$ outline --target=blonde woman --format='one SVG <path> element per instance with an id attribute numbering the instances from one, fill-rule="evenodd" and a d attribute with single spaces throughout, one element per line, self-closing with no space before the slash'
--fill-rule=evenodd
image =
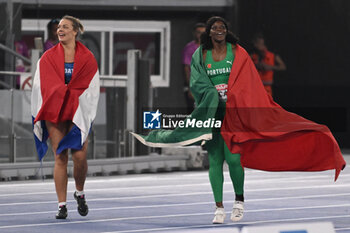
<path id="1" fill-rule="evenodd" d="M 58 212 L 55 217 L 58 219 L 63 219 L 67 218 L 68 214 L 66 202 L 67 196 L 67 187 L 68 177 L 67 173 L 68 155 L 68 149 L 71 149 L 73 164 L 74 162 L 74 177 L 76 189 L 74 193 L 74 197 L 77 201 L 79 214 L 85 217 L 88 213 L 88 208 L 85 197 L 84 186 L 88 167 L 86 158 L 88 145 L 87 137 L 96 114 L 97 106 L 99 95 L 99 77 L 97 64 L 93 55 L 83 44 L 78 41 L 79 35 L 83 32 L 84 28 L 79 19 L 71 16 L 64 16 L 60 21 L 58 25 L 57 32 L 59 43 L 45 53 L 39 61 L 34 81 L 32 96 L 32 111 L 35 139 L 38 153 L 41 160 L 47 150 L 46 140 L 49 136 L 55 159 L 54 174 L 55 187 L 58 199 Z"/>

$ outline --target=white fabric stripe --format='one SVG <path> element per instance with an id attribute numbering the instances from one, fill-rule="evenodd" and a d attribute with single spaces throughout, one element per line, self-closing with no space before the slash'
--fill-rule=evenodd
<path id="1" fill-rule="evenodd" d="M 212 135 L 211 133 L 207 134 L 204 134 L 198 137 L 180 142 L 174 143 L 157 143 L 149 142 L 145 141 L 145 139 L 139 135 L 131 132 L 132 135 L 136 138 L 142 143 L 147 146 L 154 147 L 177 147 L 189 145 L 201 140 L 210 140 L 212 139 Z"/>
<path id="2" fill-rule="evenodd" d="M 33 83 L 31 97 L 31 115 L 35 118 L 40 110 L 42 105 L 41 85 L 40 80 L 40 58 L 37 63 L 37 66 L 35 74 L 33 78 Z M 34 127 L 33 132 L 40 141 L 42 141 L 43 130 L 42 130 L 40 121 L 35 123 Z"/>
<path id="3" fill-rule="evenodd" d="M 41 122 L 39 121 L 34 124 L 33 132 L 37 138 L 41 141 L 42 141 L 43 137 L 43 130 L 41 126 Z"/>
<path id="4" fill-rule="evenodd" d="M 82 138 L 81 139 L 81 144 L 84 143 L 88 135 L 91 124 L 96 116 L 98 101 L 99 100 L 100 88 L 99 72 L 98 69 L 91 81 L 88 88 L 79 96 L 79 105 L 75 113 L 72 122 L 80 129 Z"/>
<path id="5" fill-rule="evenodd" d="M 36 117 L 36 116 L 40 110 L 40 109 L 42 105 L 41 86 L 40 79 L 40 58 L 38 62 L 37 61 L 37 66 L 35 74 L 33 78 L 33 83 L 31 97 L 31 112 L 32 116 Z"/>

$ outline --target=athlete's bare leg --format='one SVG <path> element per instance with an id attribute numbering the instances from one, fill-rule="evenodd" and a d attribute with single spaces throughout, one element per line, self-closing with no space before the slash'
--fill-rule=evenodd
<path id="1" fill-rule="evenodd" d="M 61 154 L 55 154 L 59 143 L 66 134 L 67 134 L 69 126 L 68 122 L 60 122 L 56 124 L 48 121 L 45 121 L 50 137 L 51 145 L 53 150 L 55 159 L 54 174 L 54 178 L 56 191 L 58 199 L 58 202 L 66 202 L 68 177 L 67 173 L 68 155 L 68 150 L 64 150 Z"/>

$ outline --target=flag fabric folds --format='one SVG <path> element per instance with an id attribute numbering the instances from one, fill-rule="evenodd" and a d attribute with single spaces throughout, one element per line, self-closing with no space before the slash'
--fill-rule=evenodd
<path id="1" fill-rule="evenodd" d="M 66 121 L 72 121 L 75 125 L 62 140 L 59 144 L 56 153 L 59 154 L 64 150 L 69 148 L 76 149 L 81 149 L 89 133 L 92 123 L 95 118 L 96 114 L 100 88 L 99 79 L 99 75 L 97 63 L 93 55 L 84 45 L 77 41 L 74 62 L 74 71 L 70 82 L 66 86 L 64 75 L 64 50 L 60 43 L 43 54 L 42 58 L 38 61 L 36 72 L 33 81 L 31 104 L 34 138 L 40 161 L 46 153 L 48 148 L 46 142 L 49 136 L 46 128 L 45 121 L 49 121 L 55 123 Z"/>
<path id="2" fill-rule="evenodd" d="M 203 121 L 214 118 L 219 103 L 218 92 L 206 75 L 205 69 L 203 64 L 199 63 L 202 51 L 197 49 L 193 56 L 191 66 L 191 72 L 190 87 L 196 103 L 196 107 L 189 117 L 185 118 L 185 125 L 194 119 L 197 121 Z M 140 135 L 135 133 L 132 133 L 137 139 L 147 146 L 158 147 L 185 146 L 212 139 L 212 129 L 203 127 L 188 127 L 179 128 L 179 127 L 173 130 L 165 130 L 163 129 L 151 131 L 147 136 Z"/>
<path id="3" fill-rule="evenodd" d="M 287 111 L 273 101 L 264 88 L 258 73 L 250 57 L 243 48 L 237 45 L 235 57 L 229 78 L 227 95 L 226 112 L 221 129 L 221 134 L 231 152 L 241 154 L 241 162 L 244 167 L 268 171 L 319 171 L 335 169 L 335 180 L 346 164 L 337 143 L 329 129 L 323 125 L 317 124 L 293 113 Z M 218 94 L 206 73 L 202 58 L 202 48 L 198 47 L 192 58 L 190 87 L 197 105 L 192 115 L 198 118 L 200 113 L 202 119 L 214 117 L 218 102 Z M 132 134 L 147 146 L 163 147 L 194 144 L 195 141 L 210 140 L 211 136 L 210 128 L 205 131 L 193 130 L 193 134 L 189 133 L 190 129 L 186 128 L 177 128 L 173 130 L 153 130 L 146 136 Z M 207 135 L 204 139 L 202 135 Z M 211 111 L 202 111 L 207 109 Z"/>
<path id="4" fill-rule="evenodd" d="M 267 94 L 263 86 L 258 73 L 251 59 L 247 53 L 242 47 L 237 46 L 236 56 L 229 79 L 226 108 L 226 112 L 221 133 L 228 147 L 232 153 L 242 153 L 241 159 L 242 165 L 249 168 L 258 169 L 269 171 L 319 171 L 335 169 L 335 180 L 346 164 L 336 141 L 329 129 L 323 125 L 317 124 L 293 113 L 287 111 L 273 101 L 271 96 Z"/>

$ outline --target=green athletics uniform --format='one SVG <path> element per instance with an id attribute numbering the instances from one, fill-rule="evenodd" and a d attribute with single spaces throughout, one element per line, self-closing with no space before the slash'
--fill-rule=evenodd
<path id="1" fill-rule="evenodd" d="M 237 196 L 243 197 L 244 175 L 244 171 L 241 165 L 240 158 L 240 154 L 234 154 L 230 152 L 220 133 L 220 129 L 213 129 L 213 139 L 207 142 L 206 145 L 209 156 L 209 175 L 210 181 L 214 195 L 215 202 L 222 202 L 223 196 L 223 183 L 224 179 L 223 172 L 223 165 L 225 159 L 227 162 L 237 201 Z M 227 91 L 229 77 L 234 57 L 231 44 L 227 42 L 227 50 L 225 59 L 217 62 L 212 59 L 212 50 L 207 50 L 205 64 L 206 71 L 210 79 L 217 90 L 219 95 L 219 104 L 215 119 L 223 120 L 225 113 L 225 109 L 227 97 L 226 93 Z"/>

